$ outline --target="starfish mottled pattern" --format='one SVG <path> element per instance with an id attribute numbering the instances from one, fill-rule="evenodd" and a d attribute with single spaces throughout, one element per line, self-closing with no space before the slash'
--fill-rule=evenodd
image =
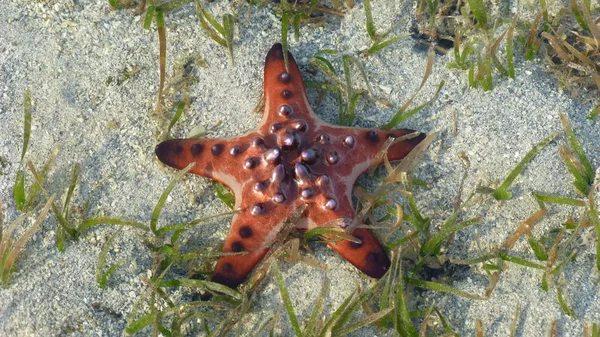
<path id="1" fill-rule="evenodd" d="M 168 140 L 157 145 L 156 154 L 163 163 L 180 170 L 195 162 L 190 172 L 222 182 L 231 189 L 235 197 L 235 208 L 241 211 L 233 216 L 231 226 L 223 247 L 222 252 L 246 252 L 242 254 L 223 256 L 218 260 L 211 280 L 234 288 L 241 284 L 256 265 L 265 255 L 285 220 L 289 219 L 298 207 L 307 205 L 296 225 L 297 229 L 305 230 L 328 225 L 336 221 L 343 224 L 336 228 L 343 232 L 346 224 L 354 222 L 356 216 L 351 197 L 353 186 L 357 178 L 368 169 L 381 164 L 383 152 L 387 138 L 404 136 L 415 131 L 409 130 L 388 130 L 341 127 L 326 123 L 315 114 L 309 104 L 300 71 L 292 55 L 288 52 L 288 67 L 286 71 L 281 44 L 275 44 L 266 56 L 264 72 L 264 114 L 257 129 L 239 137 L 207 139 L 178 139 Z M 352 233 L 358 242 L 343 240 L 327 244 L 367 275 L 376 278 L 383 277 L 390 265 L 390 260 L 379 242 L 368 229 L 358 227 Z M 387 158 L 391 161 L 403 159 L 426 135 L 421 135 L 394 144 L 387 149 Z"/>

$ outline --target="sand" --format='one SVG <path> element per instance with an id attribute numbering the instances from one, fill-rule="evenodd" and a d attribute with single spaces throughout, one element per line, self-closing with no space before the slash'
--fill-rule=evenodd
<path id="1" fill-rule="evenodd" d="M 155 27 L 147 32 L 129 10 L 112 11 L 106 1 L 66 1 L 41 2 L 9 0 L 0 1 L 0 155 L 7 163 L 0 176 L 0 195 L 8 221 L 19 217 L 11 193 L 21 153 L 23 95 L 27 87 L 32 91 L 34 105 L 31 143 L 27 156 L 40 168 L 56 147 L 59 151 L 45 187 L 49 192 L 64 195 L 73 165 L 80 162 L 82 169 L 74 205 L 89 205 L 87 216 L 118 216 L 148 223 L 157 200 L 175 172 L 162 167 L 154 157 L 157 131 L 165 126 L 154 114 L 155 95 L 158 89 L 158 40 Z M 437 55 L 431 77 L 414 103 L 419 105 L 431 97 L 442 79 L 447 83 L 434 103 L 400 127 L 438 133 L 414 175 L 430 184 L 414 191 L 420 208 L 438 228 L 453 211 L 456 198 L 466 199 L 478 185 L 497 186 L 534 145 L 554 132 L 562 131 L 559 114 L 566 113 L 594 167 L 600 167 L 600 120 L 587 120 L 593 94 L 582 91 L 576 99 L 562 91 L 539 59 L 529 63 L 517 56 L 515 80 L 495 76 L 493 92 L 469 88 L 465 72 L 445 68 L 452 56 Z M 0 289 L 0 336 L 116 336 L 122 333 L 133 305 L 148 289 L 140 278 L 149 275 L 153 257 L 135 229 L 124 229 L 109 253 L 109 262 L 126 261 L 110 280 L 106 289 L 99 289 L 95 276 L 98 255 L 115 228 L 107 225 L 86 231 L 77 241 L 67 241 L 63 253 L 55 248 L 56 219 L 51 215 L 26 245 L 8 289 Z M 193 67 L 192 73 L 199 81 L 188 87 L 193 104 L 173 130 L 173 136 L 184 137 L 198 126 L 208 129 L 222 122 L 208 137 L 236 136 L 256 127 L 261 115 L 252 112 L 261 99 L 263 59 L 271 45 L 280 40 L 280 23 L 271 6 L 252 9 L 247 17 L 244 9 L 236 29 L 233 67 L 225 49 L 213 42 L 199 26 L 192 5 L 186 5 L 167 15 L 167 73 L 193 57 L 205 60 L 208 68 Z M 520 307 L 518 336 L 547 335 L 552 321 L 557 319 L 559 335 L 581 335 L 584 321 L 600 322 L 598 271 L 594 268 L 597 237 L 589 227 L 575 244 L 578 256 L 563 269 L 560 285 L 574 310 L 576 319 L 562 313 L 554 287 L 545 293 L 541 288 L 542 271 L 508 263 L 491 298 L 481 302 L 436 292 L 411 291 L 408 296 L 413 310 L 435 304 L 458 334 L 472 336 L 476 319 L 481 319 L 487 336 L 507 336 L 516 307 Z M 461 213 L 462 221 L 479 215 L 484 221 L 459 233 L 446 254 L 459 259 L 472 258 L 499 247 L 521 222 L 538 208 L 531 192 L 576 197 L 571 177 L 560 158 L 557 148 L 566 141 L 561 135 L 537 155 L 511 187 L 512 198 L 501 203 L 479 194 Z M 365 100 L 358 106 L 356 126 L 368 127 L 385 123 L 416 90 L 426 68 L 427 52 L 409 37 L 364 61 L 366 70 L 377 96 L 394 103 L 392 109 Z M 326 314 L 331 313 L 361 284 L 370 282 L 335 253 L 321 245 L 313 245 L 315 258 L 328 265 L 328 273 L 301 263 L 279 263 L 297 313 L 302 320 L 309 315 L 325 277 L 331 279 L 331 291 L 326 300 Z M 336 49 L 355 56 L 371 43 L 365 29 L 365 15 L 360 1 L 344 18 L 329 17 L 326 27 L 303 26 L 300 40 L 289 45 L 307 80 L 324 79 L 308 61 L 318 49 Z M 189 176 L 173 190 L 162 213 L 160 225 L 226 212 L 228 208 L 216 197 L 210 180 Z M 272 273 L 255 294 L 255 302 L 238 331 L 242 336 L 281 307 L 281 299 Z M 391 0 L 374 2 L 374 20 L 382 32 L 395 20 L 404 20 L 395 33 L 406 33 L 411 25 L 412 5 Z M 218 246 L 227 232 L 229 219 L 224 217 L 198 227 L 186 239 L 187 244 Z M 536 237 L 544 236 L 571 216 L 580 218 L 580 208 L 550 205 L 548 214 L 532 231 Z M 451 286 L 482 296 L 489 282 L 484 271 L 479 264 L 457 276 Z M 336 123 L 338 111 L 334 97 L 328 94 L 316 111 L 324 120 Z M 520 239 L 510 253 L 534 260 L 525 239 Z M 353 336 L 389 336 L 390 332 L 368 328 L 354 332 Z M 208 6 L 216 17 L 232 10 L 223 1 Z M 286 336 L 294 334 L 284 313 L 277 331 Z M 461 152 L 471 161 L 460 193 L 464 170 Z M 318 91 L 308 90 L 311 102 L 315 103 Z M 375 185 L 374 178 L 361 178 L 362 184 Z"/>

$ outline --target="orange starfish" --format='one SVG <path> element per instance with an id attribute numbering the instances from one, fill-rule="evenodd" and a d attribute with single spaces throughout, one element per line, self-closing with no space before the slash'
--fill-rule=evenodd
<path id="1" fill-rule="evenodd" d="M 166 165 L 179 169 L 187 167 L 192 162 L 196 163 L 190 172 L 222 182 L 230 188 L 235 196 L 235 208 L 242 211 L 233 217 L 231 226 L 223 247 L 223 252 L 246 252 L 246 254 L 223 256 L 218 260 L 211 280 L 233 288 L 241 284 L 256 265 L 265 255 L 284 222 L 299 206 L 308 205 L 295 225 L 299 229 L 306 230 L 338 221 L 340 231 L 355 220 L 356 214 L 351 199 L 352 188 L 357 178 L 368 169 L 381 163 L 381 153 L 389 137 L 401 137 L 413 132 L 412 130 L 387 130 L 341 127 L 326 123 L 315 114 L 309 105 L 300 71 L 292 55 L 288 52 L 288 71 L 285 66 L 281 44 L 275 44 L 266 56 L 264 74 L 264 113 L 258 129 L 239 137 L 220 139 L 174 139 L 160 143 L 156 148 L 156 155 Z M 382 246 L 368 229 L 356 228 L 352 233 L 357 242 L 343 240 L 327 244 L 367 275 L 376 278 L 383 277 L 390 265 L 390 261 Z M 421 134 L 416 137 L 393 144 L 387 151 L 389 161 L 401 160 L 426 136 Z"/>

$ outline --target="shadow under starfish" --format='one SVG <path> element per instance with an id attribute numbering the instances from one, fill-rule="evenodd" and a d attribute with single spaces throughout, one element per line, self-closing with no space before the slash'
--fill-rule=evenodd
<path id="1" fill-rule="evenodd" d="M 343 224 L 337 228 L 342 232 L 348 224 L 355 222 L 355 212 L 351 200 L 352 189 L 357 178 L 367 170 L 382 163 L 381 152 L 385 150 L 387 139 L 402 137 L 414 132 L 413 130 L 383 130 L 371 128 L 353 128 L 336 126 L 326 123 L 315 114 L 309 104 L 300 71 L 292 55 L 288 52 L 288 70 L 286 71 L 281 44 L 275 44 L 266 55 L 264 74 L 264 114 L 257 129 L 239 137 L 207 139 L 174 139 L 157 144 L 155 153 L 164 164 L 179 169 L 185 168 L 192 162 L 196 163 L 190 172 L 222 182 L 230 188 L 235 196 L 235 208 L 241 211 L 233 217 L 229 233 L 222 248 L 222 252 L 247 252 L 243 254 L 224 256 L 218 260 L 211 280 L 234 288 L 241 284 L 267 252 L 285 220 L 289 218 L 299 206 L 308 205 L 296 224 L 296 228 L 306 230 L 329 224 L 337 220 Z M 329 246 L 370 277 L 381 278 L 389 268 L 390 260 L 380 243 L 368 229 L 357 228 L 351 233 L 359 242 L 344 240 L 328 242 Z M 387 158 L 391 161 L 401 160 L 426 136 L 422 133 L 413 138 L 394 143 L 387 150 Z"/>

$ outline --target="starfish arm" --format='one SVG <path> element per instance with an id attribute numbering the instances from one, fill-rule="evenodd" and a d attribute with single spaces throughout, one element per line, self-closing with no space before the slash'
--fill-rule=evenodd
<path id="1" fill-rule="evenodd" d="M 228 253 L 241 253 L 238 255 L 229 255 L 220 257 L 216 265 L 211 278 L 212 281 L 225 285 L 231 288 L 235 288 L 244 281 L 248 275 L 252 270 L 260 261 L 268 251 L 268 247 L 262 245 L 263 234 L 263 229 L 262 224 L 257 223 L 256 220 L 246 214 L 241 214 L 234 217 L 230 229 L 229 233 L 225 241 L 222 251 Z"/>
<path id="2" fill-rule="evenodd" d="M 283 224 L 291 215 L 295 206 L 293 202 L 276 203 L 269 198 L 267 193 L 255 191 L 251 185 L 246 185 L 242 191 L 243 199 L 240 203 L 241 212 L 234 217 L 228 234 L 222 249 L 223 252 L 232 253 L 241 253 L 243 254 L 223 256 L 219 259 L 211 280 L 234 288 L 241 284 L 256 265 L 264 256 L 277 238 Z"/>
<path id="3" fill-rule="evenodd" d="M 345 128 L 328 125 L 319 129 L 320 135 L 327 134 L 327 144 L 318 150 L 324 160 L 319 165 L 315 165 L 315 171 L 325 171 L 333 177 L 338 176 L 346 181 L 348 197 L 357 178 L 368 170 L 383 163 L 382 151 L 388 138 L 397 138 L 415 132 L 409 129 L 389 130 L 383 130 L 371 128 L 360 129 L 356 128 Z M 401 160 L 425 138 L 425 134 L 422 133 L 413 138 L 398 142 L 389 147 L 387 151 L 387 158 L 391 161 Z"/>
<path id="4" fill-rule="evenodd" d="M 308 101 L 301 73 L 297 64 L 292 54 L 288 52 L 288 63 L 287 70 L 283 55 L 282 45 L 278 43 L 271 48 L 266 57 L 264 71 L 264 113 L 260 125 L 264 132 L 268 132 L 268 128 L 274 124 L 300 120 L 305 123 L 304 128 L 313 129 L 324 122 L 313 112 Z"/>
<path id="5" fill-rule="evenodd" d="M 338 242 L 329 242 L 328 245 L 361 271 L 371 277 L 379 279 L 386 273 L 390 266 L 390 261 L 385 251 L 379 242 L 371 232 L 365 228 L 356 228 L 351 235 L 359 239 L 361 243 L 352 242 L 347 240 L 342 240 Z"/>
<path id="6" fill-rule="evenodd" d="M 357 228 L 350 234 L 361 241 L 360 243 L 345 240 L 328 242 L 329 246 L 357 268 L 364 273 L 371 277 L 380 278 L 386 273 L 390 266 L 390 261 L 385 251 L 379 242 L 371 232 L 365 228 Z M 349 198 L 340 198 L 336 203 L 336 207 L 334 211 L 330 211 L 326 207 L 322 207 L 323 203 L 316 200 L 312 207 L 307 208 L 307 227 L 312 228 L 320 226 L 324 226 L 341 231 L 348 225 L 353 226 L 352 222 L 356 220 L 355 212 Z M 337 185 L 332 187 L 336 190 L 338 189 L 343 190 L 345 186 Z M 329 239 L 335 239 L 334 236 Z"/>
<path id="7" fill-rule="evenodd" d="M 239 137 L 223 139 L 175 139 L 164 141 L 156 146 L 155 152 L 160 161 L 166 165 L 178 169 L 183 169 L 193 162 L 197 163 L 189 172 L 222 182 L 232 190 L 237 199 L 241 199 L 242 184 L 248 181 L 265 179 L 264 172 L 260 169 L 268 164 L 264 159 L 264 143 L 261 137 L 256 132 Z"/>

